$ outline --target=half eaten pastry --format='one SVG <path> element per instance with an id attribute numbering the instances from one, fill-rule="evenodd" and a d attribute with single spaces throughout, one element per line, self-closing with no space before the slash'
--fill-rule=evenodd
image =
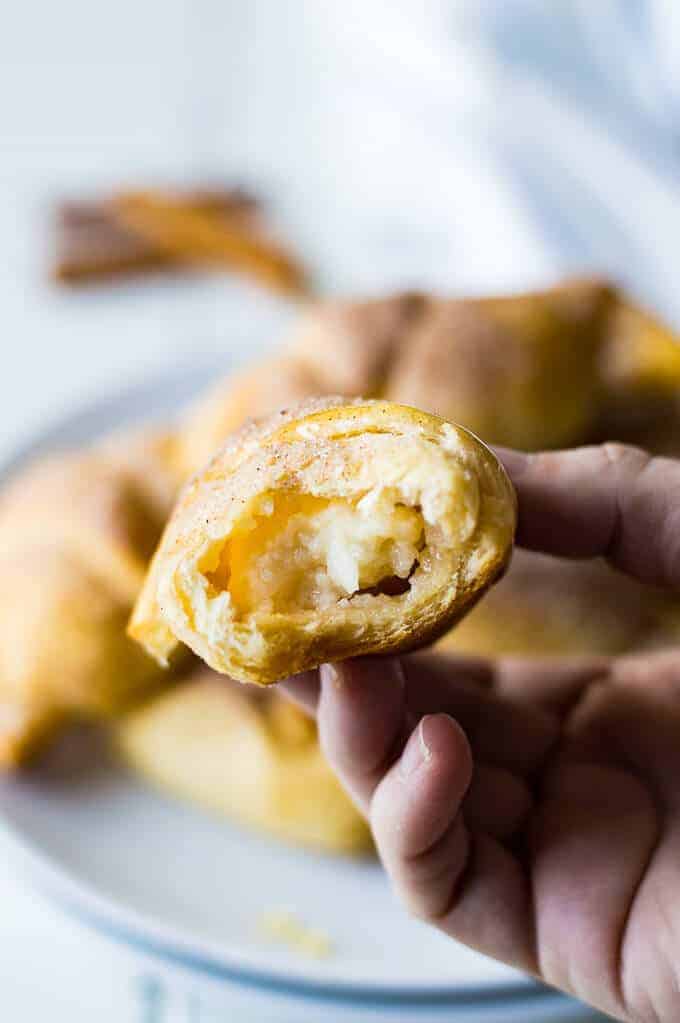
<path id="1" fill-rule="evenodd" d="M 116 728 L 117 743 L 128 763 L 146 779 L 173 794 L 295 844 L 307 845 L 327 851 L 350 853 L 371 849 L 368 827 L 338 783 L 320 751 L 314 722 L 274 691 L 243 687 L 203 669 L 125 716 Z"/>
<path id="2" fill-rule="evenodd" d="M 158 549 L 131 622 L 130 632 L 162 663 L 181 640 L 212 667 L 241 681 L 269 684 L 291 674 L 356 655 L 405 651 L 427 643 L 449 629 L 504 570 L 511 550 L 516 518 L 515 492 L 495 456 L 472 435 L 438 417 L 389 402 L 319 398 L 264 422 L 243 427 L 183 492 Z"/>

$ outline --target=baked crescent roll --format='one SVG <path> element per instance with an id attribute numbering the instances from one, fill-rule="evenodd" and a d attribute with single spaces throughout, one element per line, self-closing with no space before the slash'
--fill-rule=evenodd
<path id="1" fill-rule="evenodd" d="M 570 280 L 543 291 L 491 298 L 453 299 L 408 293 L 372 300 L 323 302 L 310 310 L 288 343 L 292 357 L 304 365 L 318 385 L 317 392 L 380 397 L 426 409 L 465 426 L 486 441 L 535 450 L 581 441 L 595 420 L 600 390 L 598 359 L 615 290 L 602 280 Z"/>
<path id="2" fill-rule="evenodd" d="M 228 436 L 239 428 L 250 418 L 258 419 L 269 416 L 280 409 L 298 405 L 303 401 L 325 391 L 310 375 L 308 371 L 292 358 L 282 357 L 264 361 L 221 381 L 197 402 L 189 411 L 182 425 L 178 440 L 181 469 L 186 477 L 203 468 L 216 451 L 223 445 Z"/>
<path id="3" fill-rule="evenodd" d="M 106 462 L 120 469 L 133 483 L 151 509 L 154 517 L 159 521 L 164 521 L 169 515 L 184 477 L 180 446 L 180 436 L 176 431 L 155 427 L 142 427 L 123 430 L 108 436 L 93 449 L 104 457 Z"/>
<path id="4" fill-rule="evenodd" d="M 611 315 L 607 339 L 601 355 L 601 371 L 604 382 L 603 406 L 598 434 L 601 438 L 631 441 L 659 452 L 675 454 L 680 448 L 680 336 L 649 312 L 619 298 Z"/>
<path id="5" fill-rule="evenodd" d="M 50 455 L 33 464 L 10 481 L 0 495 L 0 527 L 8 549 L 49 538 L 79 552 L 82 559 L 108 579 L 121 596 L 133 600 L 144 577 L 146 565 L 158 536 L 159 520 L 133 476 L 99 452 L 88 450 L 84 452 Z"/>
<path id="6" fill-rule="evenodd" d="M 356 655 L 407 650 L 429 642 L 453 625 L 503 571 L 510 556 L 516 517 L 515 493 L 496 457 L 470 433 L 435 416 L 388 402 L 323 398 L 241 430 L 183 492 L 166 529 L 131 622 L 130 632 L 162 663 L 181 640 L 213 668 L 241 681 L 266 684 L 322 663 Z"/>
<path id="7" fill-rule="evenodd" d="M 106 716 L 120 709 L 133 697 L 148 690 L 158 677 L 157 666 L 124 633 L 130 605 L 104 577 L 92 571 L 76 552 L 47 542 L 23 546 L 0 556 L 0 767 L 21 763 L 35 751 L 71 716 Z"/>
<path id="8" fill-rule="evenodd" d="M 610 389 L 621 388 L 629 392 L 648 393 L 676 393 L 680 387 L 680 337 L 651 313 L 620 298 L 612 314 L 608 339 L 602 354 L 603 370 L 606 383 Z"/>
<path id="9" fill-rule="evenodd" d="M 624 652 L 646 644 L 657 627 L 658 615 L 665 606 L 665 598 L 653 588 L 624 577 L 601 561 L 567 561 L 518 549 L 506 576 L 464 620 L 441 640 L 441 645 L 448 650 L 492 657 L 505 655 L 532 656 L 559 656 L 595 654 L 611 655 Z"/>
<path id="10" fill-rule="evenodd" d="M 118 744 L 129 764 L 149 781 L 178 796 L 290 842 L 334 852 L 355 853 L 371 848 L 368 828 L 333 775 L 320 752 L 314 722 L 274 691 L 240 686 L 205 669 L 125 716 L 117 728 Z"/>
<path id="11" fill-rule="evenodd" d="M 383 396 L 387 379 L 404 346 L 408 344 L 414 328 L 427 313 L 429 298 L 418 293 L 407 292 L 383 298 L 356 301 L 330 300 L 313 305 L 297 326 L 289 342 L 289 350 L 292 358 L 304 366 L 317 385 L 315 393 L 373 397 Z"/>
<path id="12" fill-rule="evenodd" d="M 613 292 L 607 285 L 596 281 L 573 281 L 545 291 L 497 298 L 431 301 L 416 323 L 408 343 L 403 345 L 387 379 L 385 393 L 390 399 L 422 407 L 464 425 L 486 441 L 533 451 L 582 441 L 596 416 L 600 389 L 596 366 Z"/>
<path id="13" fill-rule="evenodd" d="M 164 525 L 158 481 L 167 470 L 161 463 L 152 468 L 150 439 L 140 435 L 123 451 L 109 457 L 101 450 L 53 455 L 34 463 L 11 479 L 0 496 L 0 531 L 3 541 L 0 557 L 0 767 L 21 763 L 43 743 L 64 720 L 74 715 L 107 715 L 126 705 L 134 695 L 146 692 L 160 676 L 156 665 L 125 633 L 126 622 L 145 575 L 147 563 Z M 140 457 L 147 469 L 136 466 Z M 144 457 L 134 447 L 141 444 Z"/>

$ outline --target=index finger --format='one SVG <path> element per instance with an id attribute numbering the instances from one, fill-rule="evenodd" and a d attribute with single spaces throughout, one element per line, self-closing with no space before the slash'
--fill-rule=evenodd
<path id="1" fill-rule="evenodd" d="M 518 543 L 527 548 L 566 557 L 605 557 L 617 568 L 644 582 L 680 589 L 680 461 L 663 457 L 653 457 L 640 449 L 618 444 L 608 444 L 547 453 L 525 454 L 502 449 L 497 452 L 517 490 L 519 506 Z"/>

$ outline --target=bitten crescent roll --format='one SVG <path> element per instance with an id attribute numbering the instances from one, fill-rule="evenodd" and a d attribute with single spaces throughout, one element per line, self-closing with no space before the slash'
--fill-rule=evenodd
<path id="1" fill-rule="evenodd" d="M 116 727 L 117 744 L 129 765 L 150 782 L 171 793 L 287 841 L 338 853 L 358 853 L 372 848 L 367 825 L 340 786 L 321 753 L 314 722 L 275 691 L 245 687 L 203 669 L 125 715 Z"/>
<path id="2" fill-rule="evenodd" d="M 183 492 L 169 522 L 131 620 L 130 631 L 162 664 L 181 640 L 214 669 L 241 681 L 268 684 L 297 672 L 355 655 L 404 651 L 428 643 L 452 626 L 503 571 L 510 556 L 516 519 L 515 493 L 499 461 L 476 437 L 440 418 L 391 402 L 357 400 L 351 404 L 339 399 L 320 399 L 240 430 Z"/>

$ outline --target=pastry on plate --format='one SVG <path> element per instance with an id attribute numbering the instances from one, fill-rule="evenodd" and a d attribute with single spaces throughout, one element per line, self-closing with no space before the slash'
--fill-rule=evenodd
<path id="1" fill-rule="evenodd" d="M 596 417 L 600 390 L 597 367 L 613 290 L 601 281 L 569 281 L 546 291 L 493 298 L 429 301 L 414 325 L 408 341 L 401 346 L 386 381 L 385 395 L 392 400 L 418 406 L 458 422 L 478 435 L 485 441 L 530 450 L 570 445 L 584 440 Z"/>
<path id="2" fill-rule="evenodd" d="M 183 467 L 181 462 L 180 437 L 178 431 L 157 427 L 136 427 L 115 432 L 99 443 L 93 450 L 103 455 L 108 464 L 119 467 L 143 494 L 157 520 L 165 520 L 170 513 L 183 479 Z"/>
<path id="3" fill-rule="evenodd" d="M 151 484 L 151 455 L 146 449 L 144 483 L 133 468 L 124 467 L 122 452 L 110 457 L 101 450 L 91 449 L 81 452 L 50 455 L 15 474 L 0 494 L 0 532 L 3 539 L 0 566 L 0 765 L 11 766 L 26 760 L 69 717 L 81 715 L 110 715 L 139 693 L 146 692 L 160 676 L 156 664 L 125 635 L 126 621 L 145 575 L 147 563 L 162 530 L 165 517 L 156 487 Z M 130 445 L 128 457 L 134 465 L 138 457 Z M 149 439 L 139 436 L 134 441 L 146 445 Z M 159 479 L 166 470 L 157 465 Z"/>
<path id="4" fill-rule="evenodd" d="M 599 279 L 575 279 L 542 291 L 497 297 L 450 299 L 409 292 L 380 299 L 353 301 L 331 300 L 311 308 L 290 339 L 289 351 L 318 384 L 317 392 L 381 397 L 423 408 L 465 426 L 488 442 L 535 450 L 581 441 L 595 420 L 600 392 L 598 360 L 614 295 L 614 288 Z"/>
<path id="5" fill-rule="evenodd" d="M 304 366 L 317 385 L 316 394 L 343 394 L 349 396 L 379 397 L 384 395 L 386 382 L 394 364 L 399 358 L 403 348 L 409 344 L 414 329 L 425 315 L 430 300 L 424 295 L 412 291 L 381 298 L 360 300 L 332 299 L 313 305 L 300 321 L 289 340 L 288 351 L 294 360 Z"/>
<path id="6" fill-rule="evenodd" d="M 611 315 L 607 340 L 601 355 L 601 371 L 604 383 L 604 392 L 599 433 L 603 438 L 630 441 L 659 452 L 675 454 L 680 450 L 680 336 L 655 316 L 620 297 Z"/>
<path id="7" fill-rule="evenodd" d="M 486 441 L 534 449 L 581 441 L 594 422 L 600 391 L 598 356 L 614 289 L 597 280 L 575 280 L 544 291 L 497 298 L 445 299 L 412 291 L 375 299 L 351 300 L 333 299 L 310 304 L 280 354 L 225 379 L 200 399 L 185 418 L 179 432 L 180 459 L 186 476 L 200 469 L 230 434 L 250 418 L 260 418 L 314 396 L 329 394 L 391 399 L 435 412 L 472 430 Z"/>
<path id="8" fill-rule="evenodd" d="M 320 751 L 314 722 L 274 691 L 246 687 L 203 669 L 125 716 L 117 727 L 117 742 L 129 764 L 149 781 L 176 795 L 285 840 L 333 852 L 353 853 L 370 849 L 369 829 L 328 767 Z"/>
<path id="9" fill-rule="evenodd" d="M 47 541 L 20 546 L 0 556 L 0 767 L 21 763 L 42 745 L 70 716 L 109 716 L 159 679 L 156 665 L 126 636 L 125 629 L 131 603 L 106 575 L 93 568 L 74 549 Z"/>
<path id="10" fill-rule="evenodd" d="M 181 641 L 213 668 L 239 680 L 266 684 L 322 663 L 363 654 L 405 651 L 430 642 L 453 625 L 503 572 L 511 552 L 516 516 L 515 492 L 497 458 L 470 433 L 438 417 L 389 402 L 322 398 L 261 423 L 246 425 L 183 491 L 157 550 L 129 630 L 162 664 Z"/>
<path id="11" fill-rule="evenodd" d="M 535 656 L 560 656 L 594 654 L 613 655 L 646 644 L 657 627 L 658 615 L 666 605 L 666 598 L 658 591 L 621 575 L 602 561 L 570 561 L 517 549 L 507 575 L 462 622 L 441 640 L 441 646 L 449 650 L 492 657 L 502 655 Z"/>
<path id="12" fill-rule="evenodd" d="M 59 452 L 42 457 L 11 477 L 0 492 L 0 528 L 3 534 L 5 551 L 35 540 L 50 540 L 68 546 L 113 582 L 120 592 L 130 599 L 134 598 L 144 577 L 147 563 L 177 492 L 177 481 L 162 455 L 164 447 L 157 435 L 137 432 L 131 435 L 112 438 L 100 446 L 74 451 Z"/>

